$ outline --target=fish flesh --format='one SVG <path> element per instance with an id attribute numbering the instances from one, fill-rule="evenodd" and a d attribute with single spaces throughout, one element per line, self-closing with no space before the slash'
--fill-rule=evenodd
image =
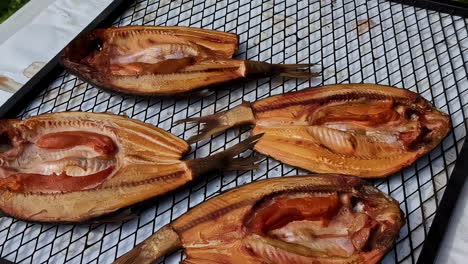
<path id="1" fill-rule="evenodd" d="M 198 158 L 186 161 L 180 160 L 191 149 L 185 141 L 163 130 L 140 121 L 117 115 L 79 112 L 62 112 L 31 117 L 24 120 L 0 120 L 0 211 L 17 218 L 35 221 L 72 222 L 82 221 L 109 213 L 175 189 L 210 171 L 217 170 L 239 170 L 255 168 L 255 162 L 258 157 L 242 158 L 233 157 L 252 147 L 259 137 L 248 139 L 224 151 L 205 158 Z"/>
<path id="2" fill-rule="evenodd" d="M 195 207 L 171 223 L 163 227 L 126 254 L 116 260 L 114 264 L 151 263 L 158 258 L 179 248 L 185 248 L 186 259 L 181 262 L 185 264 L 210 263 L 255 264 L 259 263 L 334 264 L 377 263 L 393 245 L 404 222 L 404 217 L 397 201 L 383 193 L 365 181 L 354 176 L 317 174 L 269 179 L 245 185 L 215 197 Z"/>
<path id="3" fill-rule="evenodd" d="M 276 75 L 295 78 L 310 78 L 319 74 L 306 71 L 313 65 L 309 64 L 288 64 L 284 65 L 245 60 L 237 60 L 232 58 L 238 47 L 238 36 L 235 34 L 211 30 L 176 26 L 172 27 L 156 26 L 127 26 L 95 30 L 80 36 L 70 43 L 65 49 L 61 59 L 62 64 L 72 73 L 84 80 L 96 86 L 128 94 L 145 95 L 161 95 L 184 94 L 189 93 L 198 88 L 243 78 L 267 77 Z"/>
<path id="4" fill-rule="evenodd" d="M 306 89 L 274 96 L 251 103 L 246 102 L 225 112 L 198 118 L 190 118 L 179 121 L 179 123 L 188 122 L 200 123 L 205 125 L 200 134 L 191 138 L 188 142 L 193 142 L 221 132 L 231 127 L 242 125 L 253 125 L 252 135 L 265 134 L 255 146 L 255 150 L 285 163 L 319 173 L 339 173 L 369 178 L 387 176 L 409 165 L 438 145 L 451 129 L 449 116 L 437 109 L 421 96 L 408 90 L 387 86 L 368 84 L 339 84 Z"/>

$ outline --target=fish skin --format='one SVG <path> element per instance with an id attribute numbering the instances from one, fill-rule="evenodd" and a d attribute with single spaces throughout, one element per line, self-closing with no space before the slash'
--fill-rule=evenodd
<path id="1" fill-rule="evenodd" d="M 86 81 L 96 86 L 122 93 L 141 95 L 158 95 L 189 94 L 196 89 L 242 78 L 266 77 L 276 75 L 294 78 L 310 78 L 318 74 L 305 72 L 312 65 L 306 64 L 296 64 L 283 65 L 261 62 L 237 60 L 231 58 L 238 48 L 239 40 L 236 34 L 204 29 L 184 27 L 136 26 L 121 27 L 95 30 L 81 35 L 66 47 L 61 57 L 62 64 L 71 72 Z"/>
<path id="2" fill-rule="evenodd" d="M 405 220 L 397 201 L 357 177 L 333 174 L 315 174 L 268 179 L 244 185 L 217 196 L 197 206 L 163 228 L 161 233 L 157 232 L 128 253 L 118 259 L 113 263 L 150 263 L 171 251 L 157 252 L 153 248 L 184 248 L 187 258 L 181 263 L 230 263 L 234 264 L 267 263 L 355 263 L 377 263 L 393 245 Z M 316 221 L 322 221 L 330 226 L 329 230 L 337 230 L 345 228 L 349 233 L 347 247 L 354 247 L 352 255 L 345 256 L 333 250 L 327 251 L 319 251 L 306 247 L 307 243 L 287 242 L 274 235 L 283 232 L 287 226 L 279 227 L 270 224 L 264 227 L 274 229 L 270 231 L 257 229 L 256 220 L 261 226 L 263 219 L 257 216 L 271 206 L 276 206 L 280 200 L 283 207 L 271 211 L 284 212 L 283 218 L 290 218 L 290 225 L 299 220 L 291 218 L 289 212 L 296 210 L 307 213 L 304 217 L 310 220 L 302 220 L 303 228 L 307 229 L 307 223 L 314 223 L 311 228 L 317 228 Z M 334 208 L 318 218 L 322 209 L 313 207 L 320 204 L 321 199 L 326 199 L 326 203 L 339 203 L 338 213 Z M 310 236 L 320 244 L 319 238 L 326 235 L 327 228 L 319 235 Z M 301 203 L 299 199 L 309 197 L 317 202 Z M 161 237 L 166 237 L 169 228 L 174 239 L 161 240 Z M 354 217 L 362 218 L 359 225 L 353 224 Z M 362 203 L 362 209 L 353 209 L 355 203 Z M 298 229 L 299 234 L 308 237 L 308 232 Z M 366 234 L 365 226 L 369 226 L 372 236 Z M 352 240 L 360 243 L 359 248 L 352 245 Z M 341 196 L 339 201 L 326 197 Z M 328 235 L 327 242 L 332 241 L 332 236 Z M 339 236 L 343 237 L 343 232 L 339 230 Z M 359 241 L 366 238 L 367 242 Z M 336 225 L 335 229 L 330 225 Z M 332 211 L 336 213 L 327 214 Z M 298 234 L 296 238 L 301 238 Z"/>
<path id="3" fill-rule="evenodd" d="M 35 221 L 60 222 L 75 222 L 82 221 L 109 213 L 175 189 L 203 174 L 215 170 L 222 170 L 252 166 L 253 159 L 232 158 L 238 154 L 253 146 L 259 137 L 251 138 L 224 151 L 205 158 L 183 161 L 182 157 L 189 151 L 190 147 L 185 141 L 163 130 L 140 121 L 116 115 L 79 112 L 62 112 L 31 117 L 25 120 L 0 120 L 0 133 L 3 145 L 8 145 L 5 136 L 10 139 L 10 148 L 0 152 L 0 211 L 17 218 Z"/>
<path id="4" fill-rule="evenodd" d="M 420 157 L 426 154 L 441 142 L 451 130 L 450 117 L 433 106 L 421 96 L 407 90 L 387 86 L 368 84 L 339 84 L 311 88 L 269 97 L 249 104 L 245 103 L 229 111 L 199 118 L 192 118 L 179 121 L 206 124 L 200 134 L 187 141 L 192 142 L 220 132 L 239 124 L 249 124 L 253 126 L 252 135 L 260 133 L 265 134 L 256 146 L 255 150 L 285 163 L 315 172 L 324 173 L 339 173 L 367 178 L 386 177 L 411 164 Z M 227 120 L 223 117 L 235 111 L 249 114 L 238 115 L 236 119 Z"/>

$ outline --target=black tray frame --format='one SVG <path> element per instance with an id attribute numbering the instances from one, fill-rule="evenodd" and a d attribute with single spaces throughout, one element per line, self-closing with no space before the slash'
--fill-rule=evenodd
<path id="1" fill-rule="evenodd" d="M 468 4 L 463 4 L 463 3 L 450 0 L 389 0 L 391 1 L 414 6 L 426 9 L 428 9 L 443 13 L 447 13 L 451 15 L 455 15 L 459 16 L 468 17 Z"/>
<path id="2" fill-rule="evenodd" d="M 445 191 L 441 200 L 427 236 L 425 239 L 421 252 L 417 261 L 418 264 L 435 263 L 440 245 L 447 230 L 454 207 L 455 208 L 458 198 L 468 176 L 468 143 L 466 139 L 460 152 L 451 176 L 448 181 Z M 0 108 L 0 119 L 14 118 L 24 107 L 29 102 L 55 79 L 58 74 L 65 69 L 59 63 L 60 52 L 50 61 L 19 90 L 8 99 Z M 110 26 L 115 19 L 127 8 L 131 5 L 132 1 L 124 0 L 114 0 L 111 4 L 92 21 L 80 34 L 97 28 Z M 441 3 L 437 1 L 425 0 L 392 0 L 390 1 L 413 5 L 420 7 L 462 16 L 468 16 L 468 8 L 447 3 Z M 0 258 L 0 263 L 13 263 L 11 262 Z M 465 127 L 468 132 L 467 120 L 465 120 Z"/>

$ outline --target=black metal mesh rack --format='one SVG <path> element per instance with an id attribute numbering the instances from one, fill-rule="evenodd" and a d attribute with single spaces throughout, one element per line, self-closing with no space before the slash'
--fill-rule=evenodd
<path id="1" fill-rule="evenodd" d="M 468 1 L 464 0 L 392 0 L 390 1 L 398 2 L 403 4 L 412 5 L 419 7 L 428 9 L 459 16 L 468 17 Z"/>
<path id="2" fill-rule="evenodd" d="M 240 46 L 236 58 L 281 63 L 319 63 L 323 76 L 309 80 L 285 80 L 281 78 L 262 79 L 229 86 L 215 90 L 206 96 L 181 99 L 167 98 L 139 98 L 113 94 L 94 88 L 66 72 L 47 77 L 53 79 L 49 86 L 35 88 L 43 90 L 27 105 L 21 106 L 20 118 L 51 112 L 75 110 L 124 114 L 157 126 L 185 139 L 196 133 L 200 127 L 173 123 L 179 119 L 209 114 L 229 109 L 246 100 L 252 101 L 272 95 L 319 85 L 339 83 L 376 83 L 405 88 L 420 94 L 451 116 L 453 130 L 446 139 L 429 154 L 421 158 L 413 165 L 387 179 L 374 181 L 375 186 L 399 200 L 407 219 L 396 245 L 386 256 L 381 263 L 416 263 L 466 135 L 465 119 L 468 114 L 468 81 L 467 77 L 468 47 L 467 19 L 385 1 L 347 0 L 272 1 L 242 0 L 174 1 L 164 0 L 137 0 L 115 20 L 114 26 L 133 25 L 179 25 L 205 28 L 236 33 L 240 36 Z M 120 224 L 74 225 L 30 223 L 6 217 L 0 218 L 0 257 L 18 263 L 109 263 L 132 248 L 165 224 L 176 218 L 194 206 L 224 190 L 260 179 L 306 173 L 268 158 L 261 161 L 260 170 L 254 171 L 213 174 L 160 198 L 137 218 Z M 195 144 L 189 158 L 204 156 L 224 149 L 247 137 L 248 131 L 240 129 L 233 129 L 210 140 L 205 140 Z M 177 252 L 160 261 L 167 263 L 178 263 L 183 257 L 182 252 Z"/>

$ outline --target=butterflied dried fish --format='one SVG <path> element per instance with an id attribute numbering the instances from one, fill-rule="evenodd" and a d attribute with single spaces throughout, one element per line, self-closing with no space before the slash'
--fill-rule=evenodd
<path id="1" fill-rule="evenodd" d="M 386 86 L 366 84 L 345 84 L 317 87 L 270 97 L 253 103 L 245 103 L 228 111 L 205 117 L 180 120 L 206 124 L 201 133 L 188 141 L 195 141 L 225 130 L 230 127 L 245 124 L 254 125 L 253 135 L 266 133 L 254 148 L 258 151 L 286 163 L 312 171 L 326 173 L 339 173 L 365 177 L 382 177 L 391 174 L 412 163 L 435 147 L 450 131 L 450 119 L 448 115 L 438 110 L 418 94 L 402 89 Z"/>
<path id="2" fill-rule="evenodd" d="M 137 26 L 123 27 L 95 30 L 76 39 L 67 47 L 61 59 L 64 66 L 73 73 L 93 85 L 126 93 L 142 95 L 166 95 L 190 92 L 195 89 L 206 86 L 243 78 L 272 76 L 277 75 L 296 78 L 308 78 L 318 75 L 307 71 L 311 64 L 286 65 L 270 64 L 262 62 L 239 60 L 231 59 L 238 46 L 238 36 L 234 34 L 210 30 L 185 27 Z"/>
<path id="3" fill-rule="evenodd" d="M 377 263 L 392 246 L 403 224 L 404 218 L 397 202 L 363 180 L 354 176 L 333 175 L 315 175 L 269 179 L 245 185 L 211 199 L 192 209 L 172 223 L 165 226 L 115 262 L 119 264 L 130 263 L 149 263 L 174 250 L 183 247 L 187 257 L 183 262 L 187 264 L 206 263 L 254 264 L 261 263 L 303 263 L 340 264 Z"/>
<path id="4" fill-rule="evenodd" d="M 139 121 L 115 115 L 78 112 L 65 112 L 36 116 L 23 120 L 0 120 L 0 210 L 14 217 L 37 221 L 80 221 L 105 214 L 175 189 L 211 170 L 252 169 L 256 158 L 232 158 L 252 146 L 259 137 L 248 139 L 223 152 L 204 158 L 182 161 L 181 157 L 189 151 L 189 146 L 186 142 L 163 130 Z"/>

